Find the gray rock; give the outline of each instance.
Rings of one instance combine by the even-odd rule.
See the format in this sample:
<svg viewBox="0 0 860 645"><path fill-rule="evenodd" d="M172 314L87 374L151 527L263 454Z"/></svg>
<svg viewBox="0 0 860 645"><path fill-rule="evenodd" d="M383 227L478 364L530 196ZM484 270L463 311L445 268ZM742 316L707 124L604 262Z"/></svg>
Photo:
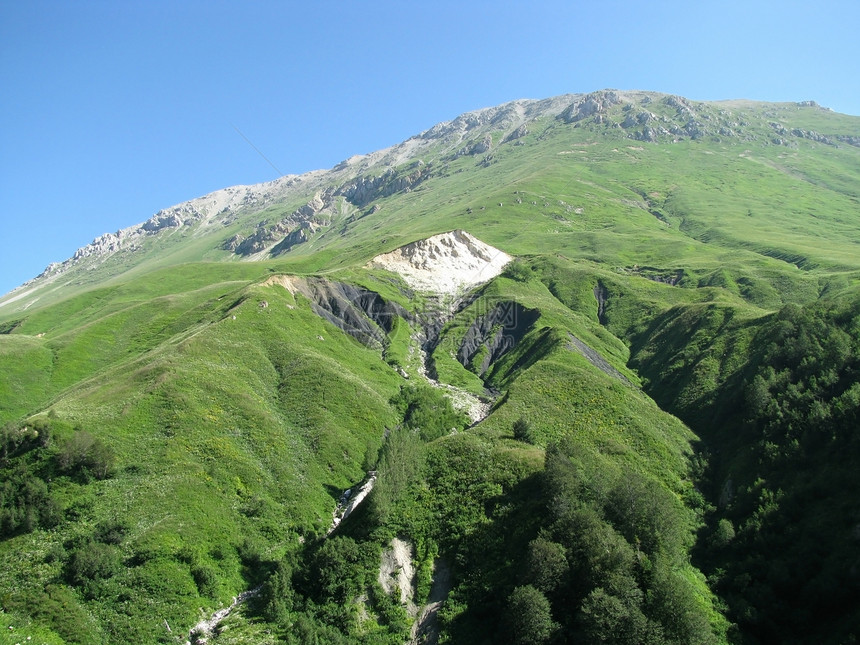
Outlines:
<svg viewBox="0 0 860 645"><path fill-rule="evenodd" d="M510 133L504 138L503 143L510 142L521 138L527 135L530 132L524 123L515 130Z"/></svg>

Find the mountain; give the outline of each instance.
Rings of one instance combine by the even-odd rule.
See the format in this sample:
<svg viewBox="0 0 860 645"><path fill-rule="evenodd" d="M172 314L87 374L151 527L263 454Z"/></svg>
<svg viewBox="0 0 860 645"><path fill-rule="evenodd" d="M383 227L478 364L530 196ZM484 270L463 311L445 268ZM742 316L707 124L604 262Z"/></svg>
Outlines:
<svg viewBox="0 0 860 645"><path fill-rule="evenodd" d="M0 299L2 466L0 604L15 637L53 643L168 642L252 643L558 642L667 643L850 642L860 634L858 411L860 406L860 120L810 103L699 102L651 92L606 90L543 100L522 100L462 115L385 150L348 159L329 170L229 188L162 210L140 225L109 233Z"/></svg>

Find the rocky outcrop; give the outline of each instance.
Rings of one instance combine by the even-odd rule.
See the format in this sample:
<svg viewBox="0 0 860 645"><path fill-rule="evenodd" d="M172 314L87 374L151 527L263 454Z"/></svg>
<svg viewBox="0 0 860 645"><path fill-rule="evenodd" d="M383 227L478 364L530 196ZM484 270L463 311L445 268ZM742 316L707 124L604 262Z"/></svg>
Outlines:
<svg viewBox="0 0 860 645"><path fill-rule="evenodd" d="M142 224L141 229L148 232L156 232L168 228L177 228L183 226L183 220L177 212L169 212L161 211Z"/></svg>
<svg viewBox="0 0 860 645"><path fill-rule="evenodd" d="M372 259L368 266L374 268L381 268L399 274L410 287L421 291L452 295L487 281L500 274L504 267L512 258L500 250L485 243L462 230L456 230L414 242Z"/></svg>
<svg viewBox="0 0 860 645"><path fill-rule="evenodd" d="M502 143L508 143L524 137L529 133L529 129L524 123L510 133L503 139Z"/></svg>
<svg viewBox="0 0 860 645"><path fill-rule="evenodd" d="M399 173L391 168L378 176L365 176L342 186L335 191L335 195L343 196L352 204L361 208L376 200L401 192L410 190L428 178L431 173L431 166L417 160L412 166L411 171L404 173Z"/></svg>
<svg viewBox="0 0 860 645"><path fill-rule="evenodd" d="M297 229L285 236L283 240L274 247L271 252L272 256L278 256L288 251L293 247L308 241L309 237L308 230L312 235L314 226L310 223L303 223L302 228Z"/></svg>
<svg viewBox="0 0 860 645"><path fill-rule="evenodd" d="M860 147L860 136L838 135L834 138L843 143L857 147Z"/></svg>
<svg viewBox="0 0 860 645"><path fill-rule="evenodd" d="M602 116L611 106L619 104L622 100L617 92L610 90L605 90L588 94L576 100L567 107L560 115L560 119L567 123L574 123L594 116L598 117L597 121L602 122Z"/></svg>
<svg viewBox="0 0 860 645"><path fill-rule="evenodd" d="M405 608L410 617L414 617L417 611L414 601L416 571L412 560L414 548L411 542L395 537L390 542L388 548L383 550L377 579L384 592L388 595L397 594L395 598L399 605Z"/></svg>
<svg viewBox="0 0 860 645"><path fill-rule="evenodd" d="M484 376L492 364L513 349L516 345L538 320L540 313L536 310L527 309L515 301L503 301L495 304L487 313L476 318L464 335L457 353L457 359L464 366L472 369L480 376ZM476 357L481 362L476 364Z"/></svg>
<svg viewBox="0 0 860 645"><path fill-rule="evenodd" d="M473 155L477 155L484 154L490 151L492 147L492 135L487 133L484 137L459 150L456 156Z"/></svg>
<svg viewBox="0 0 860 645"><path fill-rule="evenodd" d="M246 256L259 253L275 245L271 252L279 255L297 244L306 242L320 225L328 225L326 221L316 223L315 218L332 204L333 190L322 194L318 193L307 203L276 222L264 221L258 224L254 232L248 236L235 235L224 242L221 247L238 255Z"/></svg>
<svg viewBox="0 0 860 645"><path fill-rule="evenodd" d="M312 311L368 347L383 348L387 343L386 335L392 331L398 317L411 321L411 315L398 304L386 300L377 293L355 285L318 278L302 278L282 276L270 278L269 284L279 284L295 295L300 294L309 300Z"/></svg>
<svg viewBox="0 0 860 645"><path fill-rule="evenodd" d="M768 125L770 125L778 135L784 139L786 137L791 137L805 139L829 145L834 146L837 144L829 137L821 134L815 131L794 128L789 130L781 124L772 122Z"/></svg>

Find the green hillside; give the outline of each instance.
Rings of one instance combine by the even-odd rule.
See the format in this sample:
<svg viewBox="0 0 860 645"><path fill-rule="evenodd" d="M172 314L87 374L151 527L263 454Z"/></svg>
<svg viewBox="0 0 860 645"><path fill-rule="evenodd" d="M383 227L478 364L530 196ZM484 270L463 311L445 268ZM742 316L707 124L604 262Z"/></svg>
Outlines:
<svg viewBox="0 0 860 645"><path fill-rule="evenodd" d="M300 177L222 191L160 212L143 224L97 241L0 300L0 612L12 642L79 643L496 643L848 643L860 636L858 533L860 474L860 120L811 104L701 103L655 93L606 91L515 103L463 115L391 148ZM368 265L375 256L446 231L464 231L515 257L500 276L454 296L417 290L403 276ZM332 532L333 516L357 496L364 480L374 489ZM197 625L244 592L231 614L206 631Z"/></svg>

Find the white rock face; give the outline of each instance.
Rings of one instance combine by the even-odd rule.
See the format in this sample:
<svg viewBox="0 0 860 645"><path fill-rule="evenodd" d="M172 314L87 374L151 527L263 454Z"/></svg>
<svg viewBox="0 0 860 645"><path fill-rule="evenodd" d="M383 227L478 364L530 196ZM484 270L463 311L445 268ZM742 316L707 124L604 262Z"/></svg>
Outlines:
<svg viewBox="0 0 860 645"><path fill-rule="evenodd" d="M369 263L369 267L385 269L400 274L409 286L417 290L445 294L456 294L485 282L500 274L506 265L513 258L502 251L483 242L462 230L455 230L409 244L389 253L377 256Z"/></svg>

